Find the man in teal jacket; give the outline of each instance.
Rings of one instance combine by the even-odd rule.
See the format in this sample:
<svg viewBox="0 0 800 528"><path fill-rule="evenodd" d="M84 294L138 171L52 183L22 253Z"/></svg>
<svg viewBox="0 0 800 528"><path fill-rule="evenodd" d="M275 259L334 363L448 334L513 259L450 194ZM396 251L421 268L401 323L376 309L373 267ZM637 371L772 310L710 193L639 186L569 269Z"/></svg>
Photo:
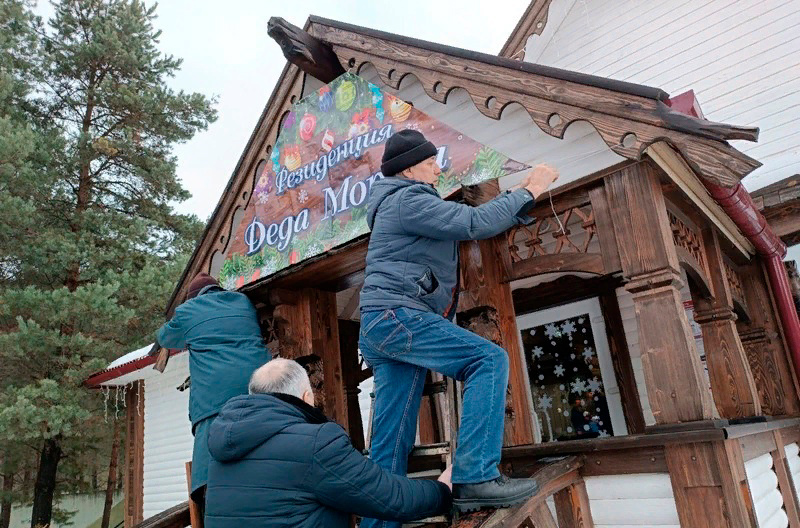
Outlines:
<svg viewBox="0 0 800 528"><path fill-rule="evenodd" d="M256 310L245 294L222 289L214 278L205 273L198 273L190 284L185 303L177 307L172 318L158 330L156 338L158 346L173 349L188 349L191 382L189 402L189 415L195 440L192 458L191 495L197 504L203 505L210 457L207 444L208 429L224 404L233 397L247 394L249 379L253 372L271 359L263 339Z"/></svg>

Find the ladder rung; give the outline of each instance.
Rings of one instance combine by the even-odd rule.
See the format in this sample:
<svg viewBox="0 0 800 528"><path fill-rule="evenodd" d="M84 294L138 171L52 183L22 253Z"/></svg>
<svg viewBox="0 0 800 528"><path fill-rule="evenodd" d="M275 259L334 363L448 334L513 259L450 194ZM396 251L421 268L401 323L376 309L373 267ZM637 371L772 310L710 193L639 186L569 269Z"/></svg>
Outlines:
<svg viewBox="0 0 800 528"><path fill-rule="evenodd" d="M450 445L448 441L443 443L420 445L414 446L410 454L411 457L442 455L447 455L450 451Z"/></svg>
<svg viewBox="0 0 800 528"><path fill-rule="evenodd" d="M413 479L418 479L430 477L438 477L442 474L442 470L438 469L433 469L429 470L424 470L411 473L408 474L407 477Z"/></svg>

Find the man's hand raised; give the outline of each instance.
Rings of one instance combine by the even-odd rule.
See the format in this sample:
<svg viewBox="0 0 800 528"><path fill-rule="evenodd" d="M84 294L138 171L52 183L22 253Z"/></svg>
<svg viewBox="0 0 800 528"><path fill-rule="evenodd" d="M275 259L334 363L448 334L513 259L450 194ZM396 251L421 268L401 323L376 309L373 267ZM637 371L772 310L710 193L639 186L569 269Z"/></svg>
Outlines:
<svg viewBox="0 0 800 528"><path fill-rule="evenodd" d="M543 192L547 190L550 185L558 179L559 175L558 171L554 168L545 164L540 164L533 168L521 183L519 188L526 188L533 196L536 200Z"/></svg>

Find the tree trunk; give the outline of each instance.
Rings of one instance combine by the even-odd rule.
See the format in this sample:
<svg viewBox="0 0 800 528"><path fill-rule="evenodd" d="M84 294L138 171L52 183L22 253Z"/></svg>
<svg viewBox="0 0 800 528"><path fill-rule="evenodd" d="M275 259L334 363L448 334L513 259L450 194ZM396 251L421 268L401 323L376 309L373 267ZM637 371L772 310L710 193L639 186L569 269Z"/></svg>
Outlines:
<svg viewBox="0 0 800 528"><path fill-rule="evenodd" d="M33 492L33 503L31 517L31 528L38 528L50 526L51 521L57 470L62 454L59 437L45 440L40 455L40 460Z"/></svg>
<svg viewBox="0 0 800 528"><path fill-rule="evenodd" d="M10 518L12 505L11 498L11 493L13 490L13 473L10 469L10 465L4 462L3 483L2 487L3 495L2 501L0 501L0 528L9 528L10 524Z"/></svg>
<svg viewBox="0 0 800 528"><path fill-rule="evenodd" d="M114 424L112 446L109 465L108 477L104 507L101 525L101 528L108 528L110 523L110 517L113 504L113 497L116 487L120 429L120 421L115 419Z"/></svg>

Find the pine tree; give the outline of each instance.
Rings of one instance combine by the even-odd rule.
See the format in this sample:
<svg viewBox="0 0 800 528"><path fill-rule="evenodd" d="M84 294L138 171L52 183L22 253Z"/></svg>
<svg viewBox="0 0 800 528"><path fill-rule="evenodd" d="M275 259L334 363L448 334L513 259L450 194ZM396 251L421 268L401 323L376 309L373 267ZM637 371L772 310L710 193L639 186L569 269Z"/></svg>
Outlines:
<svg viewBox="0 0 800 528"><path fill-rule="evenodd" d="M172 146L189 139L215 119L212 101L200 94L171 90L167 84L182 62L157 50L159 33L154 27L155 9L135 0L62 0L55 3L55 15L45 30L29 14L25 0L3 0L17 7L30 42L25 56L16 48L24 68L2 65L2 74L11 79L12 90L0 89L0 307L0 383L3 389L0 416L0 444L12 442L38 449L38 464L32 496L32 526L44 526L52 522L54 497L63 490L60 466L69 471L66 476L80 480L82 453L105 450L112 425L105 416L102 395L84 388L83 380L119 354L147 343L162 317L162 311L188 253L199 236L202 225L195 216L175 214L172 205L189 197L176 176Z"/></svg>

